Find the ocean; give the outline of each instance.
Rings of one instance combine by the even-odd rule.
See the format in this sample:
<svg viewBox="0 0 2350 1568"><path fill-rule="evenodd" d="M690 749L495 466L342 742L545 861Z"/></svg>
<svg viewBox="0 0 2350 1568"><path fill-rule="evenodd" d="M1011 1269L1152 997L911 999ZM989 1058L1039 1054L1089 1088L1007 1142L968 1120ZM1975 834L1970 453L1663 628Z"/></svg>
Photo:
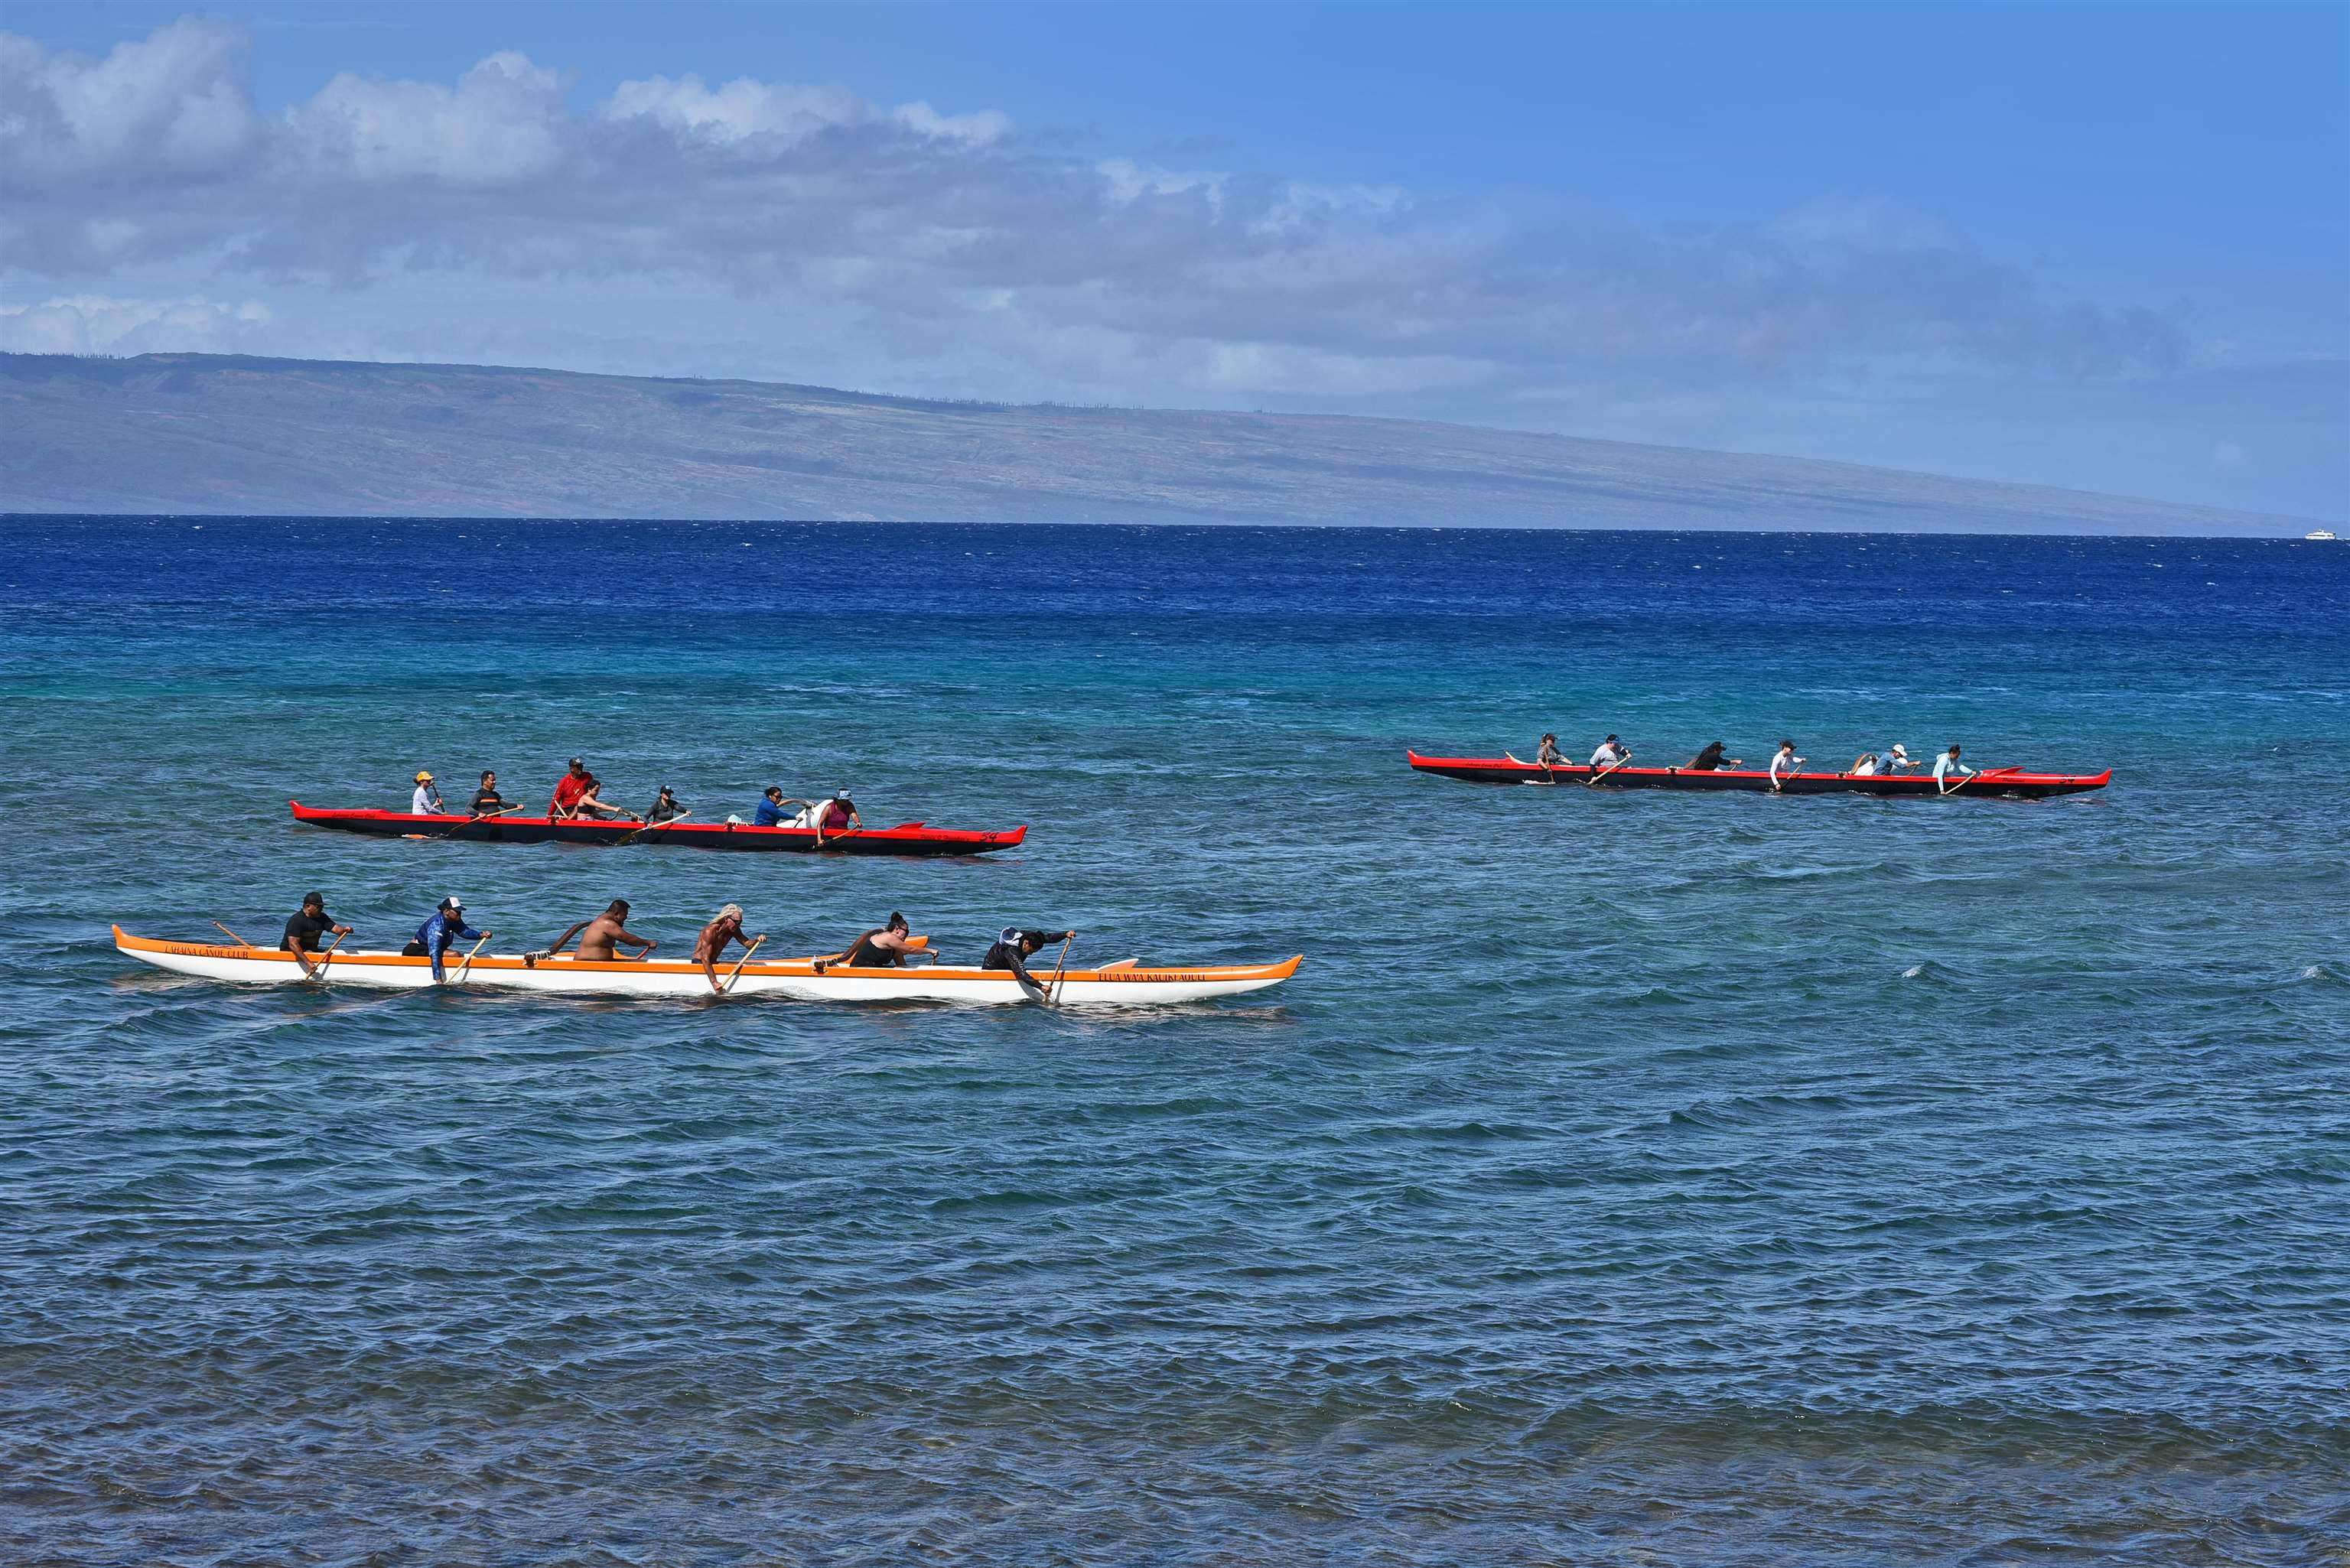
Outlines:
<svg viewBox="0 0 2350 1568"><path fill-rule="evenodd" d="M2350 546L2294 542L1879 535L13 518L0 566L8 939L0 956L0 1558L28 1563L2335 1563L2350 1557L2350 930L2344 779L2350 751ZM1306 961L1295 981L1243 1001L1149 1013L569 1002L489 994L239 991L142 970L107 934L274 936L310 887L369 945L396 945L451 892L504 951L537 945L619 896L668 950L730 899L784 952L827 950L896 909L962 959L1006 922L1076 928L1072 960ZM421 767L454 800L482 767L539 800L575 753L639 809L665 784L703 819L846 784L870 822L1032 829L1014 854L936 862L377 840L294 827L286 803L400 807ZM1404 750L1526 756L1545 729L1585 755L1607 732L1673 763L1717 737L1752 760L1787 735L1816 763L1960 742L1981 764L2116 774L2108 790L2052 802L1896 802L1482 788L1410 773Z"/></svg>

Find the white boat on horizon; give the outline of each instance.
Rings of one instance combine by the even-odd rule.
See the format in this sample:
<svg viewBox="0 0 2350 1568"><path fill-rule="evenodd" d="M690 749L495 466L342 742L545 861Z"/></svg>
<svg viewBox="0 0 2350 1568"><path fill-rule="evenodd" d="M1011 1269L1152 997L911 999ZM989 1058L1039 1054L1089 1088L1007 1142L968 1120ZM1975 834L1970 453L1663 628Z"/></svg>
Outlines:
<svg viewBox="0 0 2350 1568"><path fill-rule="evenodd" d="M818 1002L919 1002L1003 1006L1035 999L1010 972L937 963L908 968L849 968L833 962L818 974L814 957L717 965L725 994ZM339 950L315 958L321 978L307 980L291 952L219 943L174 942L137 937L116 926L112 933L119 951L154 967L191 977L244 984L320 984L399 990L430 989L435 985L429 960L392 951ZM650 998L689 1001L712 997L710 980L699 964L678 961L584 961L571 955L484 955L443 961L449 985L560 995ZM1211 966L1145 965L1134 959L1058 973L1040 966L1031 970L1060 1005L1128 1007L1190 1002L1263 990L1293 976L1302 961L1301 955L1274 964Z"/></svg>
<svg viewBox="0 0 2350 1568"><path fill-rule="evenodd" d="M2308 541L2334 541L2337 537L2336 534L2331 530L2318 529L2305 533L2304 539Z"/></svg>

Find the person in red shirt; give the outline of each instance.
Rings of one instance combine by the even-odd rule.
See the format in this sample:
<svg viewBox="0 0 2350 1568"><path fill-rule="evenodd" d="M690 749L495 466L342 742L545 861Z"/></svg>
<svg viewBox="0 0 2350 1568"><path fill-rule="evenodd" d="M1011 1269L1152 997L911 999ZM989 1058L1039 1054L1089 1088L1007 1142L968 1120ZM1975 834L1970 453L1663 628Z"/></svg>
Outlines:
<svg viewBox="0 0 2350 1568"><path fill-rule="evenodd" d="M548 812L549 816L560 820L577 815L580 800L598 786L598 782L587 769L582 759L576 757L569 761L567 773L557 782Z"/></svg>

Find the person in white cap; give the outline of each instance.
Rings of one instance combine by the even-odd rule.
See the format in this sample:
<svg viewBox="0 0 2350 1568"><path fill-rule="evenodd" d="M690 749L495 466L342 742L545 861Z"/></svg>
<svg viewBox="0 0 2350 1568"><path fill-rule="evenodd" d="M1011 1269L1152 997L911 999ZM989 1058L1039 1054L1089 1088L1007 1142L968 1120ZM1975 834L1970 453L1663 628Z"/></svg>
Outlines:
<svg viewBox="0 0 2350 1568"><path fill-rule="evenodd" d="M1904 746L1895 742L1880 759L1878 772L1889 775L1898 774L1898 770L1906 768L1916 768L1918 764L1908 754Z"/></svg>
<svg viewBox="0 0 2350 1568"><path fill-rule="evenodd" d="M420 815L443 814L444 808L442 800L433 787L435 776L428 771L420 770L414 776L415 787L411 800L411 814Z"/></svg>
<svg viewBox="0 0 2350 1568"><path fill-rule="evenodd" d="M448 948L457 940L484 941L492 934L488 931L473 929L465 921L463 902L453 895L443 899L434 914L421 926L414 940L403 949L403 956L430 958L435 983L444 983L443 960Z"/></svg>

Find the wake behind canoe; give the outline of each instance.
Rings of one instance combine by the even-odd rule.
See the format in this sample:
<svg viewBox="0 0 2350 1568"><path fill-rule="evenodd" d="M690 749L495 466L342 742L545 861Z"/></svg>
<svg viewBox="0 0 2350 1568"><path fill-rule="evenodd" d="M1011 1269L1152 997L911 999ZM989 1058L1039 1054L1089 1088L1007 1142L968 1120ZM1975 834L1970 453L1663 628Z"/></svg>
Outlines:
<svg viewBox="0 0 2350 1568"><path fill-rule="evenodd" d="M832 830L683 821L649 826L632 820L590 820L510 815L477 818L461 815L316 808L289 803L296 823L380 836L511 843L654 844L736 851L933 857L987 854L1014 847L1024 841L1026 825L1007 831L938 828L918 821L887 828Z"/></svg>
<svg viewBox="0 0 2350 1568"><path fill-rule="evenodd" d="M1409 764L1417 771L1472 783L1494 784L1584 784L1594 782L1600 789L1650 789L1800 794L1856 794L1889 798L1959 798L1981 796L2040 799L2106 788L2112 776L2110 768L2094 774L2055 774L2002 768L1974 774L1945 792L1932 776L1822 773L1783 773L1775 783L1768 772L1757 769L1700 770L1622 766L1599 771L1583 764L1562 763L1547 767L1510 758L1431 757L1407 750Z"/></svg>

